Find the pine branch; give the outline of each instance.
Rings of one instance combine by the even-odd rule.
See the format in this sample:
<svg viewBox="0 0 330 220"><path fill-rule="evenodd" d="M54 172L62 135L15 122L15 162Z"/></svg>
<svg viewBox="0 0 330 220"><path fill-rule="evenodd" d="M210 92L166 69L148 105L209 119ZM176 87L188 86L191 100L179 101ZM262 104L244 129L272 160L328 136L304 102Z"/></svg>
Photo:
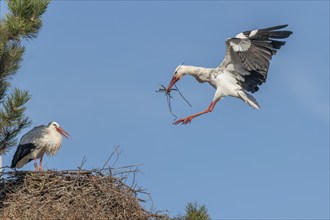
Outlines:
<svg viewBox="0 0 330 220"><path fill-rule="evenodd" d="M9 83L4 80L6 79L1 79L0 77L0 107L3 102L5 95L5 91L6 93L8 86L9 88Z"/></svg>
<svg viewBox="0 0 330 220"><path fill-rule="evenodd" d="M7 28L8 39L13 40L17 40L20 38L35 38L42 25L41 16L46 10L50 0L7 0L8 7L10 12L6 17L4 21L6 22Z"/></svg>
<svg viewBox="0 0 330 220"><path fill-rule="evenodd" d="M9 42L2 48L0 55L0 74L1 78L6 78L16 73L20 66L24 52L24 47L20 45L20 43L16 41L17 42Z"/></svg>
<svg viewBox="0 0 330 220"><path fill-rule="evenodd" d="M7 91L10 86L10 80L20 67L24 53L25 48L21 44L21 39L31 39L36 37L42 25L41 16L46 10L50 1L48 0L7 0L9 12L4 18L0 20L0 155L6 153L8 149L16 144L16 137L22 129L30 125L31 121L24 114L26 109L25 105L30 98L28 92L15 89L11 95L7 95Z"/></svg>
<svg viewBox="0 0 330 220"><path fill-rule="evenodd" d="M16 88L13 93L9 96L7 98L3 103L3 107L0 111L0 155L6 153L8 149L16 144L15 138L19 133L23 129L31 124L31 122L28 117L24 116L24 112L26 109L25 105L30 98L30 96L27 91L22 91Z"/></svg>
<svg viewBox="0 0 330 220"><path fill-rule="evenodd" d="M205 205L198 205L197 202L193 202L195 203L188 203L186 207L186 214L184 217L185 220L192 220L196 219L201 220L210 220L210 218L207 212Z"/></svg>

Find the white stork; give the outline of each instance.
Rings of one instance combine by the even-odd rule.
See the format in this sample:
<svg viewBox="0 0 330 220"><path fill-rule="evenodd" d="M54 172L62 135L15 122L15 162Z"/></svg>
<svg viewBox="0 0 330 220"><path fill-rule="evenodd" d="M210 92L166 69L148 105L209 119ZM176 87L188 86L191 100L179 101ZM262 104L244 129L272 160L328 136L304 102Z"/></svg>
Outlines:
<svg viewBox="0 0 330 220"><path fill-rule="evenodd" d="M42 171L42 160L45 153L49 155L55 155L61 146L62 140L62 135L68 139L70 135L56 122L51 122L47 125L42 125L35 127L24 135L22 137L12 160L11 168L20 168L32 160L34 160L35 171ZM38 166L36 159L40 157L40 166Z"/></svg>
<svg viewBox="0 0 330 220"><path fill-rule="evenodd" d="M227 96L237 97L255 109L261 108L255 98L247 92L255 92L259 90L258 86L266 81L267 74L272 56L276 54L277 50L286 43L284 41L274 40L275 39L283 39L289 37L293 32L280 29L287 27L287 25L280 25L278 26L255 30L247 31L240 33L233 38L226 39L226 54L222 63L216 68L209 68L181 65L177 67L166 91L167 95L169 93L176 82L186 75L194 76L198 82L202 83L207 82L217 90L211 103L207 109L199 113L178 120L173 124L185 124L190 123L193 118L206 113L212 112L217 102L218 101Z"/></svg>

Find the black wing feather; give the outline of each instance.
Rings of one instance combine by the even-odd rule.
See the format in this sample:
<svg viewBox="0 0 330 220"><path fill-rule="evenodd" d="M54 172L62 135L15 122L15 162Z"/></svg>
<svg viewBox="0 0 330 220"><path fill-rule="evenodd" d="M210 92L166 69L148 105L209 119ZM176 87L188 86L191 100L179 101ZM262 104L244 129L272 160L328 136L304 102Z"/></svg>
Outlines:
<svg viewBox="0 0 330 220"><path fill-rule="evenodd" d="M16 151L12 160L11 168L15 168L17 163L23 158L32 152L36 149L36 146L32 143L27 143L29 144L20 145L18 146ZM29 162L33 159L31 159L27 162Z"/></svg>
<svg viewBox="0 0 330 220"><path fill-rule="evenodd" d="M287 24L283 24L285 25L280 25L267 28L261 29L259 30L266 31L270 31L275 30L282 29L288 26Z"/></svg>
<svg viewBox="0 0 330 220"><path fill-rule="evenodd" d="M232 52L238 54L243 68L251 74L241 74L245 81L239 80L239 82L244 89L253 93L259 90L258 86L265 82L267 77L267 74L272 56L276 54L277 50L281 48L286 42L273 39L283 39L288 37L293 33L290 31L276 31L288 26L286 25L280 25L276 26L263 29L259 29L256 33L252 31L246 31L242 33L247 37L245 38L237 38L237 37L229 39L229 42L238 45L243 41L248 41L251 45L247 50L243 50L237 51L232 50ZM251 38L249 35L253 32Z"/></svg>

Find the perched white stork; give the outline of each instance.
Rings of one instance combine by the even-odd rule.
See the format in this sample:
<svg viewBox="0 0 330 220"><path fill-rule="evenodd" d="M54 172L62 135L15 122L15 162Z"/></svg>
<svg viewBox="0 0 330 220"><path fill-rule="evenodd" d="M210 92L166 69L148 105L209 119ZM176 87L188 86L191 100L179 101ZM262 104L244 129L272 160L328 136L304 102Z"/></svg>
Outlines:
<svg viewBox="0 0 330 220"><path fill-rule="evenodd" d="M272 56L276 54L277 50L286 43L284 41L274 40L275 39L283 39L289 37L293 32L280 29L287 27L287 25L281 25L263 29L247 31L240 33L233 38L226 39L226 54L222 63L216 68L209 68L181 65L177 67L166 91L167 95L169 93L176 82L186 75L194 76L198 82L202 83L207 82L216 89L214 97L209 107L205 110L199 113L178 120L173 124L185 124L190 123L192 119L198 116L212 111L218 101L227 96L231 96L241 99L255 109L261 108L254 97L247 92L253 93L259 90L258 86L266 81L267 74Z"/></svg>
<svg viewBox="0 0 330 220"><path fill-rule="evenodd" d="M68 139L70 135L56 122L51 122L47 125L42 125L35 127L24 135L22 137L12 160L11 168L20 168L24 166L24 165L32 160L34 160L35 171L42 171L42 160L45 153L49 155L55 155L61 146L62 140L62 135ZM40 166L38 166L36 159L40 157Z"/></svg>

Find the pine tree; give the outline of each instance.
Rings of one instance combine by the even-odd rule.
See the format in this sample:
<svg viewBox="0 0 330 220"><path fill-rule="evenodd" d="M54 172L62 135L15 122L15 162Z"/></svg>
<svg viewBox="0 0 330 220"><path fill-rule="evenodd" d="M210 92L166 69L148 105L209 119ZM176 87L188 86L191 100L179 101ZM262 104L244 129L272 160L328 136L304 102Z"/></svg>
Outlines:
<svg viewBox="0 0 330 220"><path fill-rule="evenodd" d="M184 219L189 220L210 220L210 218L207 212L206 206L205 205L201 205L199 206L196 201L195 203L188 203L186 207L186 214Z"/></svg>
<svg viewBox="0 0 330 220"><path fill-rule="evenodd" d="M198 205L197 201L193 203L189 203L186 205L185 212L186 212L184 216L180 215L172 219L177 220L209 220L211 219L209 215L208 214L207 209L205 205Z"/></svg>
<svg viewBox="0 0 330 220"><path fill-rule="evenodd" d="M29 101L30 97L29 92L14 88L10 93L10 81L13 76L18 70L22 61L25 48L20 41L26 39L28 40L36 37L42 25L41 17L48 7L49 0L6 0L9 12L5 15L1 17L0 24L0 157L16 144L16 138L20 131L31 124L30 120L24 113L26 109L25 104Z"/></svg>

